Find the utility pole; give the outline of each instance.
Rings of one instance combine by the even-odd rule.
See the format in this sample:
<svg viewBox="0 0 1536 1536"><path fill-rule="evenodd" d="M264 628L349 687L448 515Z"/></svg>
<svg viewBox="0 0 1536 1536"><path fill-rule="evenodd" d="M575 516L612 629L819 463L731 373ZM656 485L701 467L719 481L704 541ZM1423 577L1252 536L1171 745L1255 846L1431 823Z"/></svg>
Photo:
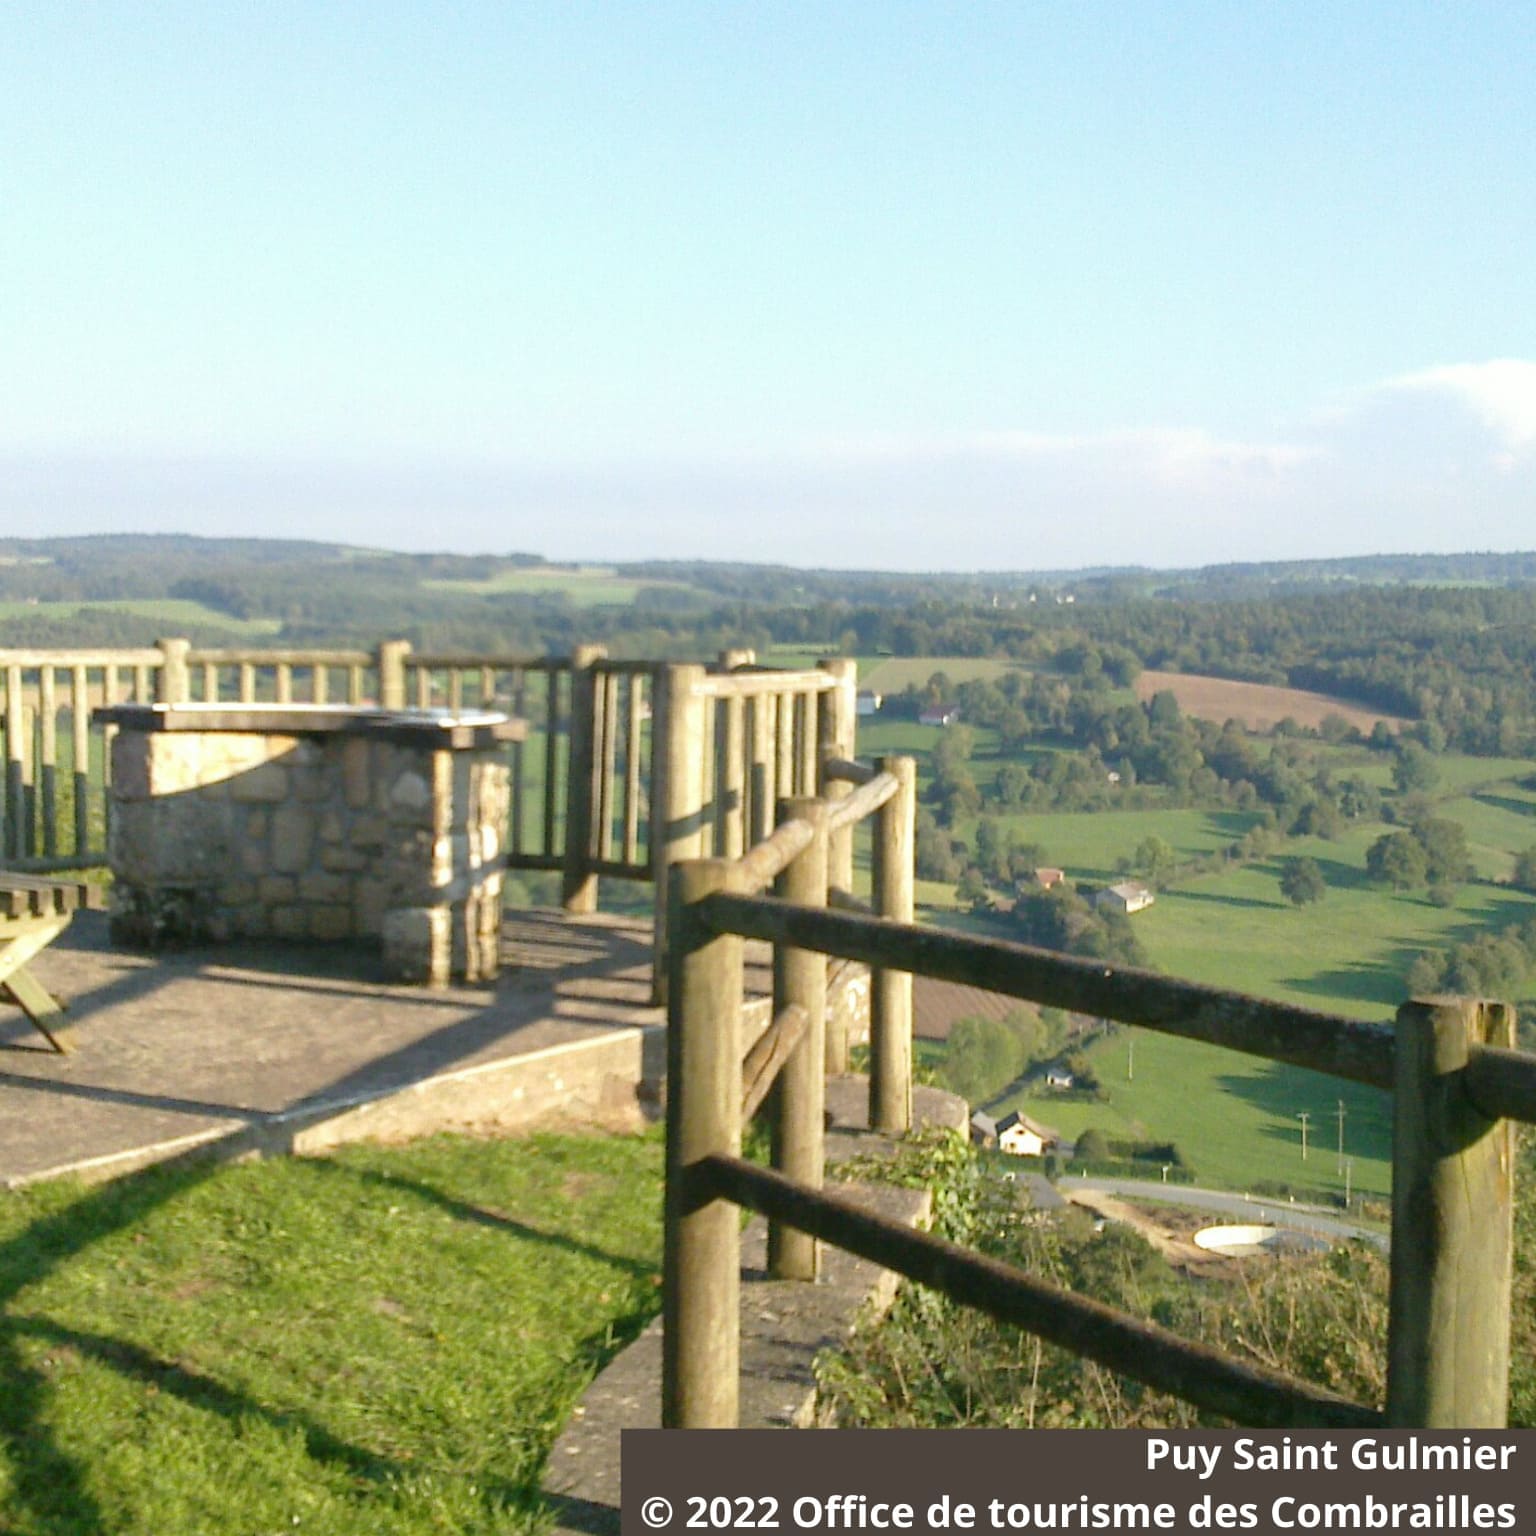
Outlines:
<svg viewBox="0 0 1536 1536"><path fill-rule="evenodd" d="M1338 1173L1343 1174L1344 1170L1344 1126L1346 1114L1346 1107L1343 1099L1338 1099L1335 1113L1338 1125Z"/></svg>
<svg viewBox="0 0 1536 1536"><path fill-rule="evenodd" d="M1345 1176L1344 1204L1346 1212L1350 1209L1351 1197L1351 1181L1353 1158L1345 1160L1344 1168Z"/></svg>
<svg viewBox="0 0 1536 1536"><path fill-rule="evenodd" d="M1127 1081L1134 1081L1134 1043L1135 1039L1134 1026L1128 1026L1128 1048Z"/></svg>
<svg viewBox="0 0 1536 1536"><path fill-rule="evenodd" d="M1310 1119L1310 1112L1299 1112L1297 1116L1301 1124L1301 1152L1302 1160L1306 1162L1308 1155L1308 1123Z"/></svg>

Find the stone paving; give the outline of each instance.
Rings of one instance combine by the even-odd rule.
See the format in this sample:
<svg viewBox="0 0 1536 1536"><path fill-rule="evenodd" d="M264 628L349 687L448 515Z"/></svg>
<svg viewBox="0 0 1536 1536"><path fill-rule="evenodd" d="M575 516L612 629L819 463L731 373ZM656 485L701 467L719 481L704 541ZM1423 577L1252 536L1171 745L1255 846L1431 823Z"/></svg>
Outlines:
<svg viewBox="0 0 1536 1536"><path fill-rule="evenodd" d="M57 1056L17 1010L0 1007L0 1183L11 1186L68 1172L99 1178L193 1151L308 1150L363 1136L400 1137L453 1126L510 1128L561 1115L584 1123L634 1122L637 1084L661 1074L663 1015L650 1004L650 924L606 915L576 919L552 911L510 914L502 936L506 968L496 985L435 989L385 984L377 954L354 947L238 944L144 955L111 945L103 914L84 913L32 966L42 983L69 1003L75 1053Z"/></svg>

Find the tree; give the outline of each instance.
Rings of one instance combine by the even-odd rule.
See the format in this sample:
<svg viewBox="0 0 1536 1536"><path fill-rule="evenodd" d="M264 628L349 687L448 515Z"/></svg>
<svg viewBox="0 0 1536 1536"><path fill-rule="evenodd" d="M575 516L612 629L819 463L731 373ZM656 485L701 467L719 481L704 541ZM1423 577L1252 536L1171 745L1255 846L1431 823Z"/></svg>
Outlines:
<svg viewBox="0 0 1536 1536"><path fill-rule="evenodd" d="M1401 890L1413 889L1423 885L1426 881L1428 862L1422 846L1410 833L1400 831L1387 834L1376 840L1368 851L1366 865L1371 878Z"/></svg>
<svg viewBox="0 0 1536 1536"><path fill-rule="evenodd" d="M1287 899L1298 907L1321 900L1326 892L1326 882L1318 862L1310 858L1302 857L1287 860L1280 877L1280 889Z"/></svg>
<svg viewBox="0 0 1536 1536"><path fill-rule="evenodd" d="M1074 1154L1076 1160L1084 1162L1101 1162L1108 1161L1110 1157L1110 1149L1107 1137L1098 1129L1090 1127L1081 1131L1076 1139Z"/></svg>
<svg viewBox="0 0 1536 1536"><path fill-rule="evenodd" d="M1032 781L1026 765L1016 762L1007 762L1000 767L996 781L996 788L999 799L1004 806L1011 808L1023 803Z"/></svg>
<svg viewBox="0 0 1536 1536"><path fill-rule="evenodd" d="M1426 879L1434 885L1454 885L1465 881L1472 870L1464 827L1459 823L1445 818L1424 818L1413 824L1412 833L1426 855Z"/></svg>
<svg viewBox="0 0 1536 1536"><path fill-rule="evenodd" d="M1403 744L1392 769L1394 785L1400 793L1417 792L1429 792L1439 781L1439 769L1432 757L1424 748L1416 743L1410 742Z"/></svg>
<svg viewBox="0 0 1536 1536"><path fill-rule="evenodd" d="M1511 882L1519 888L1530 891L1536 891L1536 845L1523 850L1516 858Z"/></svg>
<svg viewBox="0 0 1536 1536"><path fill-rule="evenodd" d="M992 911L992 901L985 877L978 867L972 863L964 870L955 892L957 902L972 912Z"/></svg>
<svg viewBox="0 0 1536 1536"><path fill-rule="evenodd" d="M1133 856L1133 867L1152 883L1159 884L1171 874L1177 862L1177 856L1173 847L1164 838L1152 833L1138 845Z"/></svg>

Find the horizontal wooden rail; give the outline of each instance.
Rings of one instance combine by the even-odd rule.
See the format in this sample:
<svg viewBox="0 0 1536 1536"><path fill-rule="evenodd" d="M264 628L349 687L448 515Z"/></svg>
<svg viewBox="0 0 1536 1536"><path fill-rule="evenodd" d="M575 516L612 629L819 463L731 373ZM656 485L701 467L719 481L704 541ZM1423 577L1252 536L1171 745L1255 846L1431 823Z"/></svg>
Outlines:
<svg viewBox="0 0 1536 1536"><path fill-rule="evenodd" d="M783 871L812 841L813 829L807 821L792 818L784 822L772 833L739 859L744 881L742 889L754 893L766 890Z"/></svg>
<svg viewBox="0 0 1536 1536"><path fill-rule="evenodd" d="M366 651L341 649L329 650L224 647L220 648L200 648L189 650L186 659L188 665L205 665L228 666L246 664L256 666L340 667L369 666L375 661L373 654Z"/></svg>
<svg viewBox="0 0 1536 1536"><path fill-rule="evenodd" d="M829 819L829 830L834 831L853 826L878 810L897 794L899 786L895 777L889 773L881 773L843 797L832 802Z"/></svg>
<svg viewBox="0 0 1536 1536"><path fill-rule="evenodd" d="M91 649L62 649L7 649L0 653L0 665L25 669L44 667L66 668L75 666L96 667L115 666L119 667L158 666L164 657L158 648Z"/></svg>
<svg viewBox="0 0 1536 1536"><path fill-rule="evenodd" d="M824 778L833 781L851 783L856 785L865 784L877 776L880 770L871 765L851 760L833 758L826 761L823 766Z"/></svg>
<svg viewBox="0 0 1536 1536"><path fill-rule="evenodd" d="M456 652L427 653L411 651L406 659L406 665L412 669L424 668L433 670L452 669L477 670L485 666L494 670L553 671L569 669L570 659L546 655L498 655L482 653Z"/></svg>
<svg viewBox="0 0 1536 1536"><path fill-rule="evenodd" d="M817 671L795 672L738 672L703 675L694 686L698 697L722 699L754 697L764 695L801 695L827 692L838 686L836 679L827 673Z"/></svg>
<svg viewBox="0 0 1536 1536"><path fill-rule="evenodd" d="M1199 1040L1386 1089L1393 1085L1393 1031L1388 1028L1130 968L1117 968L1001 940L992 940L843 912L795 906L773 898L721 892L703 898L701 917L716 931L812 949L858 961L934 977Z"/></svg>
<svg viewBox="0 0 1536 1536"><path fill-rule="evenodd" d="M756 1114L785 1064L809 1028L810 1016L806 1009L797 1005L790 1005L781 1010L754 1043L743 1059L741 1116L744 1123Z"/></svg>
<svg viewBox="0 0 1536 1536"><path fill-rule="evenodd" d="M712 1154L683 1169L690 1205L720 1197L781 1221L1041 1337L1115 1371L1245 1425L1268 1427L1376 1428L1386 1423L1381 1413L1285 1375L1242 1363L1102 1304L1044 1284L1017 1269L873 1213L844 1197L805 1188L780 1174L732 1156Z"/></svg>
<svg viewBox="0 0 1536 1536"><path fill-rule="evenodd" d="M1472 1049L1465 1071L1466 1095L1475 1109L1490 1120L1505 1118L1531 1123L1536 1121L1536 1056L1524 1051L1488 1046Z"/></svg>

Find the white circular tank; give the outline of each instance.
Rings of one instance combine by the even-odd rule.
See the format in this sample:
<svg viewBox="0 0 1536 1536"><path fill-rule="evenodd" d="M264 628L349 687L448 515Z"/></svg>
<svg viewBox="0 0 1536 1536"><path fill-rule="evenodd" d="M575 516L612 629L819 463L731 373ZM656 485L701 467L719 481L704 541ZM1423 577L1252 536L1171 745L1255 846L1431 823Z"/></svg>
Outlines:
<svg viewBox="0 0 1536 1536"><path fill-rule="evenodd" d="M1321 1252L1330 1246L1326 1240L1314 1234L1268 1225L1244 1224L1240 1225L1218 1225L1205 1228L1195 1234L1193 1240L1197 1247L1225 1256L1240 1257L1270 1256L1286 1252Z"/></svg>

